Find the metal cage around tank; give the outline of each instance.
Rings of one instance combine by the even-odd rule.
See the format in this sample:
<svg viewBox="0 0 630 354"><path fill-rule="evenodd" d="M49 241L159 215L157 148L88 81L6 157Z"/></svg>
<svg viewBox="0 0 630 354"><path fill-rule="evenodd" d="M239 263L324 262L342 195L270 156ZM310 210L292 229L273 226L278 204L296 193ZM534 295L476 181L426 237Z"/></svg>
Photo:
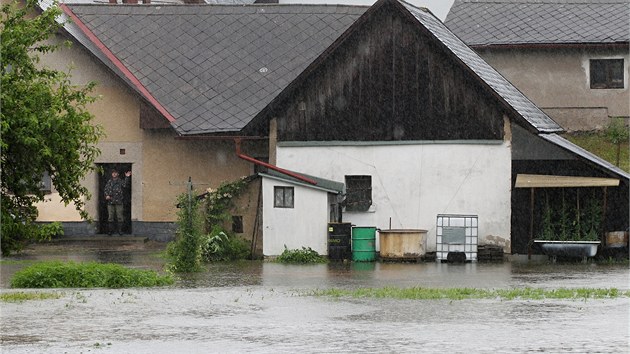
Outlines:
<svg viewBox="0 0 630 354"><path fill-rule="evenodd" d="M478 231L478 215L437 214L436 241L436 261L442 261L449 260L449 253L453 259L457 259L456 255L465 255L465 261L477 261Z"/></svg>

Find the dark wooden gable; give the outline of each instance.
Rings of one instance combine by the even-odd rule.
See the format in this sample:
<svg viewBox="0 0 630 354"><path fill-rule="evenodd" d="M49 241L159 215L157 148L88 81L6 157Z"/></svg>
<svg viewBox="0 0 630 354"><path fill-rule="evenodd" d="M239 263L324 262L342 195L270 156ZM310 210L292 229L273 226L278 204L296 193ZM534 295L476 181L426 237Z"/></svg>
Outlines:
<svg viewBox="0 0 630 354"><path fill-rule="evenodd" d="M362 19L344 40L329 53L273 110L278 120L278 141L375 141L422 140L503 139L503 111L500 105L479 80L424 28L391 3L386 3Z"/></svg>

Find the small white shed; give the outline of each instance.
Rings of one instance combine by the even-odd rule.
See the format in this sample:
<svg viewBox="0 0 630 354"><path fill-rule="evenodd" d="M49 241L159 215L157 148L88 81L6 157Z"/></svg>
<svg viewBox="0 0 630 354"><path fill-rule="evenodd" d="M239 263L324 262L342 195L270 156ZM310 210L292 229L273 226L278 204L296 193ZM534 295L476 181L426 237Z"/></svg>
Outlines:
<svg viewBox="0 0 630 354"><path fill-rule="evenodd" d="M263 256L278 256L286 249L300 249L304 247L309 247L321 255L327 255L327 227L329 222L339 221L339 204L343 187L342 183L306 175L296 174L305 177L303 180L275 171L270 171L258 174L262 177L263 222Z"/></svg>

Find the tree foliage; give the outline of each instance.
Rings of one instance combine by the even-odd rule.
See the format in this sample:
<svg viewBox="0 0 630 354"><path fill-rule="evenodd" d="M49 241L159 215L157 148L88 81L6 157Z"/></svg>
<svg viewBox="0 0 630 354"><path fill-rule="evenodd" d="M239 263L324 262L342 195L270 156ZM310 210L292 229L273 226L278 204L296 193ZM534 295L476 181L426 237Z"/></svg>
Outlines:
<svg viewBox="0 0 630 354"><path fill-rule="evenodd" d="M94 168L94 160L100 152L95 145L103 133L101 127L92 124L93 115L85 107L96 99L91 94L94 83L79 87L71 85L70 73L48 68L40 63L40 56L57 50L59 46L53 41L60 24L55 20L61 12L56 5L40 12L34 0L28 0L25 5L17 2L2 5L0 26L1 80L1 103L0 118L2 241L2 253L7 254L39 235L38 228L34 223L37 213L34 203L45 199L40 187L42 175L47 171L55 189L66 204L73 203L83 218L87 218L84 197L89 198L89 192L81 183L82 178Z"/></svg>
<svg viewBox="0 0 630 354"><path fill-rule="evenodd" d="M612 118L612 119L605 131L605 135L609 142L610 142L616 146L616 165L619 166L620 164L621 147L622 143L627 143L630 137L630 132L628 126L624 122L622 117Z"/></svg>

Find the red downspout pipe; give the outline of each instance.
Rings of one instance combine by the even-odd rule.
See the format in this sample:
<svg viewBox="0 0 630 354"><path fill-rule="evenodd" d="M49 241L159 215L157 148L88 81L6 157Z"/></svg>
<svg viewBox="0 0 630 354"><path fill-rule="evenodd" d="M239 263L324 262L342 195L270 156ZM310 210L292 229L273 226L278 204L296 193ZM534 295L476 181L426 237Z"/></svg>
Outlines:
<svg viewBox="0 0 630 354"><path fill-rule="evenodd" d="M242 138L233 138L236 145L236 155L242 159L253 163L276 171L299 180L313 185L317 185L317 182L313 180L299 174L289 171L268 163L261 161L249 156L242 154L241 149L241 144Z"/></svg>

